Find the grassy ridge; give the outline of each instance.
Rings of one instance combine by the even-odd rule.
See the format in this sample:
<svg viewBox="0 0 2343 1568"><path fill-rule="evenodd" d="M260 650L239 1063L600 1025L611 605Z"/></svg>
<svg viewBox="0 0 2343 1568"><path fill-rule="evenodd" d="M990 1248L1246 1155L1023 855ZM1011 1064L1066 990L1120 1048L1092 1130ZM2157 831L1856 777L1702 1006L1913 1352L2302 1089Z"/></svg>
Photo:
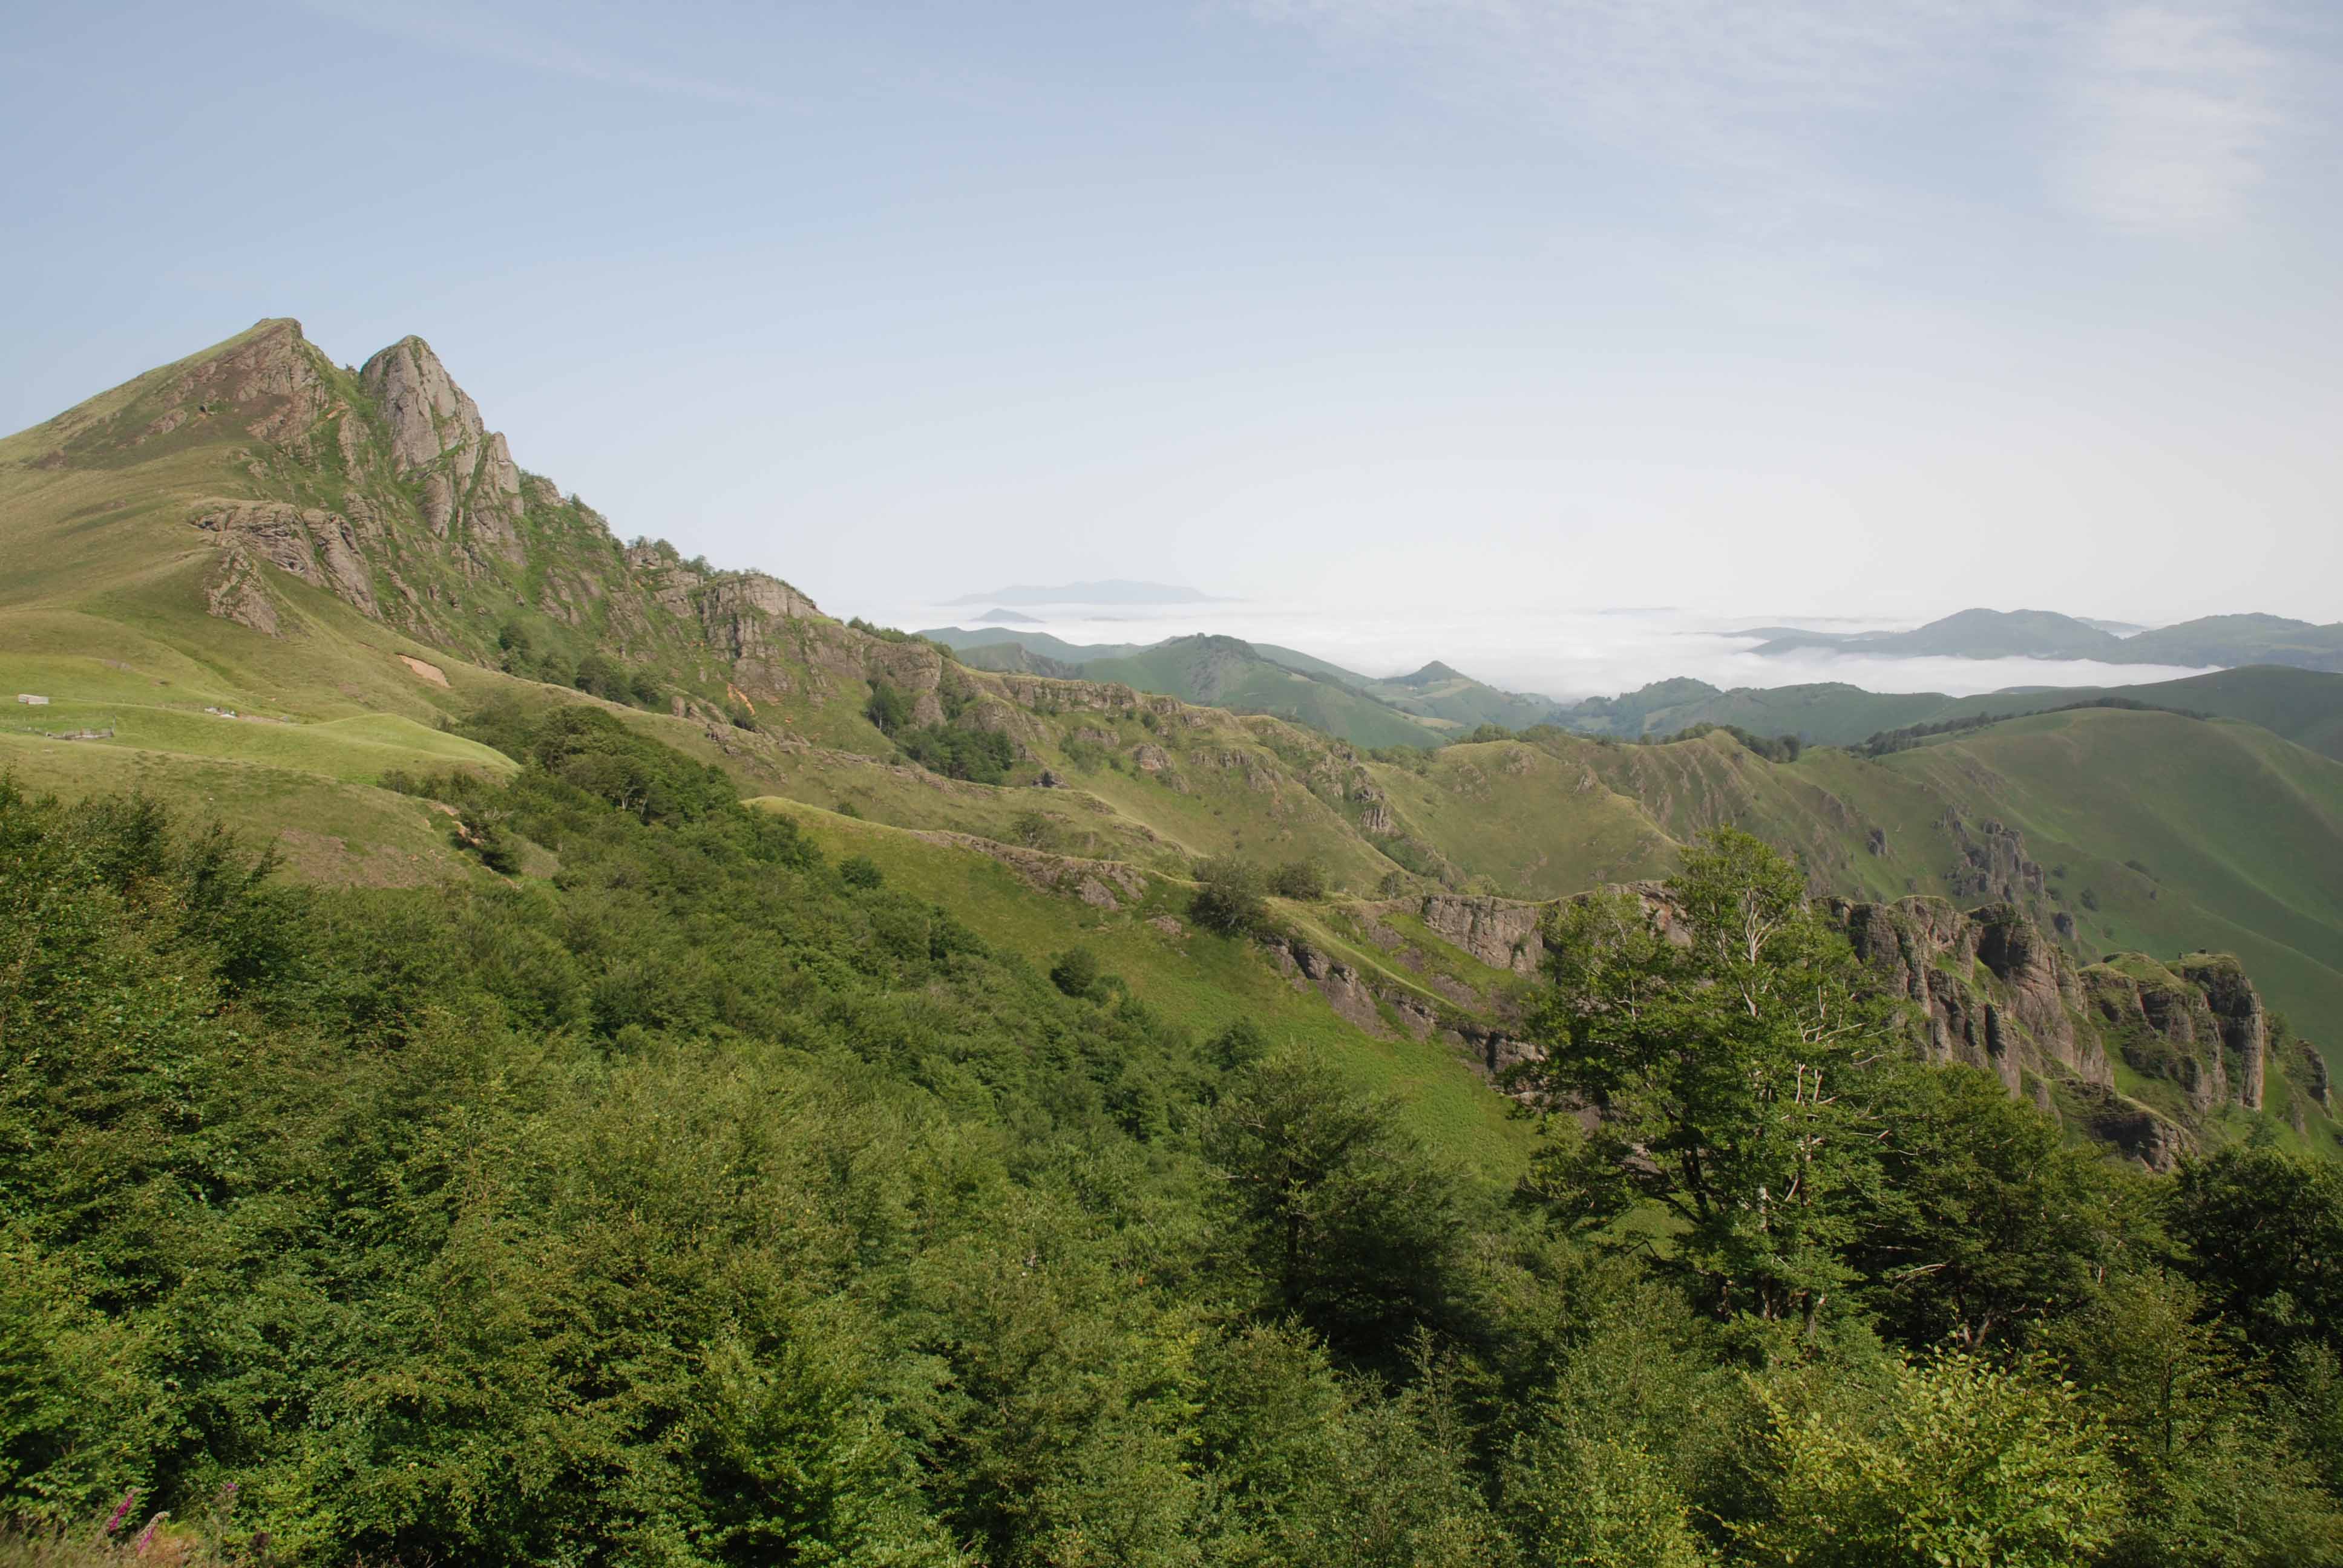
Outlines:
<svg viewBox="0 0 2343 1568"><path fill-rule="evenodd" d="M2208 946L2237 952L2267 995L2331 1052L2343 1020L2343 768L2245 723L2197 721L2167 714L2097 709L2028 718L1886 758L1883 766L1947 798L1997 813L2025 832L2030 852L2044 864L2066 868L2056 884L2087 944L2167 953ZM2082 907L2086 888L2099 909Z"/></svg>

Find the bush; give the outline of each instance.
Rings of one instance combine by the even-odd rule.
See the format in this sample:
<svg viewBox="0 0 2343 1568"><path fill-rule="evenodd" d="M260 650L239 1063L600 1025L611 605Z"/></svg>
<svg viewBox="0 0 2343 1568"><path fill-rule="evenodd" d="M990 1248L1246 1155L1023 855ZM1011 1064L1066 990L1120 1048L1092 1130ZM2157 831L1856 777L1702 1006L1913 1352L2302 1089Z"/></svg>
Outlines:
<svg viewBox="0 0 2343 1568"><path fill-rule="evenodd" d="M1101 981L1101 967L1095 954L1086 947L1076 946L1061 954L1050 970L1050 979L1061 992L1070 997L1091 998L1100 991Z"/></svg>
<svg viewBox="0 0 2343 1568"><path fill-rule="evenodd" d="M913 706L900 690L884 680L873 680L871 695L864 709L865 717L883 734L893 736L910 725L913 716Z"/></svg>
<svg viewBox="0 0 2343 1568"><path fill-rule="evenodd" d="M1233 856L1221 856L1199 863L1195 872L1200 885L1190 903L1190 917L1199 925L1225 935L1252 935L1268 929L1268 913L1260 870L1249 862Z"/></svg>
<svg viewBox="0 0 2343 1568"><path fill-rule="evenodd" d="M943 725L930 725L896 736L905 758L930 771L957 779L993 785L1002 784L1015 759L1014 745L1004 733L951 729Z"/></svg>
<svg viewBox="0 0 2343 1568"><path fill-rule="evenodd" d="M840 880L849 887L866 890L876 890L883 884L883 873L874 861L865 856L853 856L841 860L839 866Z"/></svg>
<svg viewBox="0 0 2343 1568"><path fill-rule="evenodd" d="M628 678L628 692L635 703L647 708L657 706L660 700L662 689L659 681L649 670L636 669Z"/></svg>
<svg viewBox="0 0 2343 1568"><path fill-rule="evenodd" d="M616 663L598 652L589 652L578 661L571 682L577 689L608 700L623 702L628 699L630 689L626 674Z"/></svg>
<svg viewBox="0 0 2343 1568"><path fill-rule="evenodd" d="M1269 1038L1260 1026L1250 1020L1241 1019L1232 1023L1205 1046L1205 1059L1224 1070L1233 1070L1248 1067L1266 1057L1270 1047Z"/></svg>
<svg viewBox="0 0 2343 1568"><path fill-rule="evenodd" d="M1325 898L1328 890L1324 868L1315 859L1305 859L1286 863L1279 868L1272 879L1272 889L1278 896L1302 901L1317 901Z"/></svg>

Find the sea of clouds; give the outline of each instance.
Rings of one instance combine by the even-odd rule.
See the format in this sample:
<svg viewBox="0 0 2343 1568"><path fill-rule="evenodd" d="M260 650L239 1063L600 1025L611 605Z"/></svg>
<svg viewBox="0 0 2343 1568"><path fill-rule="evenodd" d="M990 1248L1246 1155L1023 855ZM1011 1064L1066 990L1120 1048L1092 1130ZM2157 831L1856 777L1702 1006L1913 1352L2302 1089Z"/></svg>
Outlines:
<svg viewBox="0 0 2343 1568"><path fill-rule="evenodd" d="M2200 672L2183 667L2022 658L1890 658L1820 650L1759 657L1756 638L1733 634L1754 627L1795 625L1821 630L1897 629L1915 623L1889 617L1750 614L1735 617L1663 608L1605 609L1494 609L1412 607L1386 611L1324 608L1252 600L1225 600L1194 605L1018 607L1037 624L1013 626L1080 644L1146 643L1193 633L1216 633L1292 648L1372 677L1401 676L1435 658L1493 686L1568 700L1625 692L1656 680L1688 676L1724 689L1836 681L1880 692L1938 692L1965 696L2021 687L2113 686L2169 679ZM990 605L902 605L871 618L909 629L980 625Z"/></svg>

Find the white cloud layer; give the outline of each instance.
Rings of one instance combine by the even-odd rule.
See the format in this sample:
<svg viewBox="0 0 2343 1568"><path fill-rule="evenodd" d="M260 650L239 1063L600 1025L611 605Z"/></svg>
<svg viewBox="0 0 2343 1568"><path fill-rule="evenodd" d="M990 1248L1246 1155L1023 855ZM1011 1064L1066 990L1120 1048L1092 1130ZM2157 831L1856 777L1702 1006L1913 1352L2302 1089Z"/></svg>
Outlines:
<svg viewBox="0 0 2343 1568"><path fill-rule="evenodd" d="M2036 659L1900 658L1809 651L1764 658L1750 651L1755 640L1725 634L1775 618L1759 614L1728 620L1667 608L1489 613L1432 605L1363 613L1239 601L1195 606L1026 608L1041 624L1014 629L1041 631L1074 644L1144 644L1176 636L1212 632L1293 648L1373 678L1405 674L1436 658L1493 685L1563 699L1622 693L1660 679L1688 676L1724 689L1840 682L1880 692L1939 692L1964 697L2019 687L2119 686L2177 678L2200 671L2180 667ZM973 624L988 606L900 606L877 612L881 619L911 629ZM1886 628L1899 623L1877 618L1845 617L1845 624ZM1799 624L1825 626L1843 618L1803 618Z"/></svg>

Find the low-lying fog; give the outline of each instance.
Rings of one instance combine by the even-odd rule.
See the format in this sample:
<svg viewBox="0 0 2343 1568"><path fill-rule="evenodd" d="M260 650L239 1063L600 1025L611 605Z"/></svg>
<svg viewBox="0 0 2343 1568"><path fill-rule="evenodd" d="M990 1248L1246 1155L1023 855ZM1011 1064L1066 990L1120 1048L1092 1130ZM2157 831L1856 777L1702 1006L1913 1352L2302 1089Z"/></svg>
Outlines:
<svg viewBox="0 0 2343 1568"><path fill-rule="evenodd" d="M1939 691L1963 697L2016 687L2125 685L2169 679L2200 672L2182 667L2019 658L1897 658L1816 651L1762 658L1751 652L1757 640L1726 634L1756 626L1797 625L1822 630L1896 629L1916 623L1894 618L1759 614L1728 617L1665 608L1528 611L1439 608L1338 613L1243 599L1199 605L1016 607L1037 624L1011 623L1011 629L1044 632L1075 644L1148 643L1191 633L1215 633L1290 648L1375 678L1405 674L1435 658L1495 686L1570 700L1631 690L1657 679L1688 676L1725 689L1838 681L1881 692ZM907 629L984 626L991 605L913 606L860 614Z"/></svg>

